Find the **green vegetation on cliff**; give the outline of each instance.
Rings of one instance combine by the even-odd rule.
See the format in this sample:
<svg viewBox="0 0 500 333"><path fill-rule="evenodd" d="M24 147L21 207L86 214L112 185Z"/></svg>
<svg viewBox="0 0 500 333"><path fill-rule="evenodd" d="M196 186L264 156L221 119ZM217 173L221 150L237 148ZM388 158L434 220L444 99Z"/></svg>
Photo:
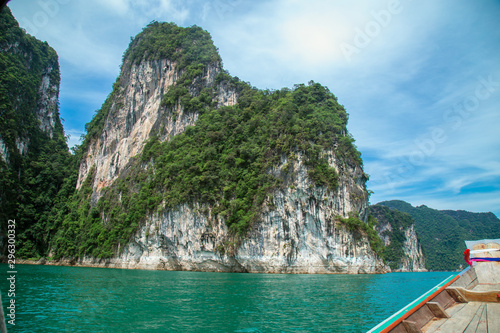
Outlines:
<svg viewBox="0 0 500 333"><path fill-rule="evenodd" d="M133 40L124 55L124 64L138 64L141 60L166 58L177 62L182 69L180 78L164 95L162 105L173 114L176 105L182 105L185 112L195 112L199 114L196 124L163 144L154 133L139 156L135 157L114 184L104 190L101 199L95 204L91 204L91 177L67 204L69 213L59 220L57 234L53 243L56 257L81 257L88 254L97 257L109 257L129 242L130 238L148 215L196 203L201 205L202 213L207 214L209 206L212 218L223 219L233 233L243 236L251 224L259 222L262 206L272 190L285 186L285 178L294 176L286 165L282 166L284 159L295 160L301 155L309 171L309 176L317 186L323 186L333 191L338 185L337 171L329 165L323 152L327 150L333 151L341 163L362 165L362 160L346 128L348 115L335 96L326 88L314 82L274 91L256 89L224 72L220 73L212 85L205 85L202 79L208 66L220 64L220 59L208 33L197 27L180 28L172 24L153 22ZM118 92L121 78L118 78L112 93L87 127L87 136L81 148L80 155L92 137L99 134L110 109L113 98ZM216 108L217 87L221 85L234 89L238 95L238 105ZM277 174L270 172L281 166L283 170Z"/></svg>
<svg viewBox="0 0 500 333"><path fill-rule="evenodd" d="M336 216L336 220L346 227L350 231L356 233L360 233L367 236L370 244L371 249L385 261L386 259L385 253L386 249L379 235L377 234L376 227L378 225L378 221L370 215L368 218L368 224L359 219L359 216L351 213L348 218L344 218L340 216Z"/></svg>
<svg viewBox="0 0 500 333"><path fill-rule="evenodd" d="M0 210L1 234L6 236L7 220L11 219L16 221L16 257L34 257L47 254L53 231L55 216L60 213L66 199L73 191L76 181L76 165L73 158L69 152L56 105L52 135L40 128L40 121L37 116L40 106L41 96L39 92L43 75L48 76L51 86L59 86L59 69L57 53L49 46L26 34L20 27L7 6L0 12L0 143L2 147L2 155L0 159Z"/></svg>
<svg viewBox="0 0 500 333"><path fill-rule="evenodd" d="M319 186L325 186L333 190L337 188L338 178L335 169L331 168L321 153L337 143L337 157L345 163L360 163L361 161L350 136L345 136L347 115L327 88L315 83L272 92L257 90L234 79L232 83L242 85L238 104L232 107L208 108L199 116L195 126L189 128L169 141L161 143L156 137L152 137L145 146L141 155L137 157L127 170L112 186L107 189L95 207L89 205L91 190L84 186L74 197L72 213L66 217L58 234L55 250L58 256L82 256L87 254L103 257L112 256L118 244L125 245L147 214L166 209L174 209L180 205L197 203L211 207L211 214L216 218L223 218L233 232L243 235L251 224L258 221L262 205L272 190L284 185L284 178L294 176L286 170L279 176L272 175L270 171L282 164L282 158L296 159L299 154L303 154L311 178ZM80 244L77 249L68 244Z"/></svg>
<svg viewBox="0 0 500 333"><path fill-rule="evenodd" d="M177 102L181 103L186 111L195 112L201 112L204 108L212 106L212 100L215 94L211 88L201 88L194 97L188 90L198 85L206 67L210 65L221 65L221 59L209 33L199 27L194 26L187 28L183 28L171 23L161 23L154 21L144 28L142 32L132 39L123 56L122 72L128 70L133 65L139 65L142 61L166 59L174 63L181 74L175 85L166 92L162 100L162 106L173 107ZM122 84L119 76L113 86L112 92L107 97L100 110L96 111L95 115L85 127L86 133L85 137L77 152L78 160L88 148L89 142L101 134L106 120L111 110L112 104L119 94L119 89Z"/></svg>
<svg viewBox="0 0 500 333"><path fill-rule="evenodd" d="M463 258L463 250L465 250L465 240L472 240L498 238L500 237L500 221L493 213L473 213L461 211L441 211L430 208L424 205L415 207L403 201L394 200L382 202L378 204L407 213L415 220L416 229L420 239L422 248L425 254L427 268L431 270L455 270L460 268L460 266L465 264Z"/></svg>
<svg viewBox="0 0 500 333"><path fill-rule="evenodd" d="M150 60L167 59L176 63L179 69L183 69L188 66L195 64L207 65L221 62L221 59L209 33L201 28L196 26L186 28L180 27L172 23L161 23L153 21L139 33L136 37L132 39L128 48L124 54L124 63L130 65L134 64L138 65L141 61ZM202 71L204 67L199 66L199 70Z"/></svg>
<svg viewBox="0 0 500 333"><path fill-rule="evenodd" d="M413 219L409 214L388 208L379 204L370 206L370 215L378 221L378 225L377 230L383 239L388 239L389 243L384 249L383 256L385 262L389 265L391 269L398 269L402 265L405 254L403 249L406 238L404 231L411 227L411 225L415 223ZM391 227L384 230L380 230L382 225Z"/></svg>

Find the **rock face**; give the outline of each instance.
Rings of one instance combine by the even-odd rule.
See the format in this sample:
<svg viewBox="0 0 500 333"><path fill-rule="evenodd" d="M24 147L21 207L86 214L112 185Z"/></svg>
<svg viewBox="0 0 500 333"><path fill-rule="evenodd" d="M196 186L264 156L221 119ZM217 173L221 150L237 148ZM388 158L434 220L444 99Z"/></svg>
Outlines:
<svg viewBox="0 0 500 333"><path fill-rule="evenodd" d="M21 75L32 80L29 84L37 90L26 92L25 86L18 86L9 93L10 98L9 103L11 107L24 117L23 125L16 128L18 135L15 139L15 146L18 152L22 156L26 156L28 152L30 143L30 136L33 135L32 131L29 127L33 121L30 119L28 114L24 114L26 109L35 116L38 121L37 125L39 129L46 133L52 138L57 124L60 124L58 110L59 82L60 82L58 61L55 52L49 46L36 41L34 46L28 45L19 37L19 39L13 38L6 39L0 46L0 51L6 55L11 59L16 59L16 65L21 64L15 75ZM8 147L0 135L0 154L2 159L8 164L10 155ZM37 53L39 52L49 53L42 59ZM41 51L35 48L39 47L50 49L50 51ZM1 84L4 84L11 86L7 80ZM6 10L5 16L12 14ZM55 55L49 55L52 51ZM35 44L38 42L41 46Z"/></svg>
<svg viewBox="0 0 500 333"><path fill-rule="evenodd" d="M379 273L388 271L381 258L374 253L365 234L348 230L337 217L347 217L353 212L366 222L368 215L368 203L365 185L366 177L361 166L338 161L333 151L323 151L329 165L335 169L339 177L338 186L333 192L325 186L316 186L309 178L304 156L300 154L293 160L283 157L280 165L268 172L279 174L293 171L288 183L270 195L264 203L259 223L253 225L245 237L238 237L229 231L224 220L211 214L212 207L195 202L178 206L174 209L160 209L146 218L128 244L124 245L119 253L111 259L99 260L88 256L80 259L78 264L130 268L211 271L281 273ZM167 141L195 123L199 115L196 111L189 111L178 101L173 107L161 102L165 94L180 81L183 74L180 64L168 59L151 59L133 62L126 59L112 93L107 102L109 109L103 122L102 131L90 140L80 165L77 188L81 187L94 169L95 175L92 180L93 204L100 196L101 191L119 177L133 157L141 152L149 138L154 135L161 141ZM216 108L238 104L239 97L236 89L224 81L217 81L216 76L223 71L220 63L213 63L204 67L189 89L190 95L197 96L203 87L213 87L216 93L213 99Z"/></svg>
<svg viewBox="0 0 500 333"><path fill-rule="evenodd" d="M263 215L263 221L252 231L251 236L238 247L237 260L250 272L305 273L372 273L383 272L385 268L383 264L374 254L366 238L350 232L336 220L336 215L347 216L349 212L357 211L364 215L366 211L366 201L362 200L358 202L351 200L350 193L363 192L365 181L355 182L355 178L362 175L362 171L357 167L341 170L331 153L329 160L331 164L343 176L335 193L330 193L323 187L314 186L307 175L307 170L300 155L297 161L292 162L293 173L295 177L288 188L275 192L271 203L268 203Z"/></svg>
<svg viewBox="0 0 500 333"><path fill-rule="evenodd" d="M263 220L242 243L228 235L228 230L224 223L216 223L195 212L198 210L185 206L177 210L149 217L147 224L142 227L118 257L103 261L87 258L80 261L83 265L126 268L231 272L272 273L383 273L389 270L381 260L375 256L366 238L352 233L332 220L322 220L318 215L314 216L302 209L308 206L308 202L296 201L291 196L292 202L280 203L267 213ZM324 212L314 211L320 215Z"/></svg>
<svg viewBox="0 0 500 333"><path fill-rule="evenodd" d="M370 212L378 221L377 232L386 246L386 259L391 267L392 271L403 272L416 272L427 271L425 264L425 260L419 240L416 232L414 220L408 215L395 210L392 210L384 206L376 205L370 207Z"/></svg>
<svg viewBox="0 0 500 333"><path fill-rule="evenodd" d="M126 268L209 271L267 273L383 273L390 270L377 255L373 252L365 235L349 231L336 220L336 216L347 216L349 212L358 211L364 217L367 213L367 200L351 200L351 193L364 193L363 171L357 166L343 170L336 166L332 153L330 160L342 176L338 188L333 195L322 187L316 187L309 179L300 155L297 161L292 162L296 177L287 189L276 191L266 203L261 222L256 225L243 240L230 235L227 225L222 221L200 213L205 207L184 205L173 211L166 211L150 216L119 256L103 262L90 258L83 259L80 264ZM281 167L273 172L282 172ZM287 163L285 158L283 165Z"/></svg>
<svg viewBox="0 0 500 333"><path fill-rule="evenodd" d="M1 110L0 119L2 126L0 130L0 161L5 162L7 167L11 167L11 159L17 160L25 158L32 144L37 144L33 138L38 135L38 130L47 135L52 139L57 125L62 130L58 112L58 101L60 77L57 54L47 43L43 43L28 35L22 30L7 6L0 11L0 30L2 37L0 41L0 51L2 55L2 76L0 80L0 88L2 92L0 99ZM16 167L20 164L15 161Z"/></svg>
<svg viewBox="0 0 500 333"><path fill-rule="evenodd" d="M0 137L0 155L2 159L4 162L9 163L9 154L8 147L2 139Z"/></svg>
<svg viewBox="0 0 500 333"><path fill-rule="evenodd" d="M490 239L494 235L500 235L500 220L492 213L476 213L460 210L456 211L446 210L439 210L423 205L414 207L409 203L399 200L393 200L377 203L380 205L409 214L414 219L416 227L426 259L426 265L429 270L436 271L445 271L460 270L464 262L462 250L465 250L465 241L472 239Z"/></svg>
<svg viewBox="0 0 500 333"><path fill-rule="evenodd" d="M46 68L43 69L41 83L38 92L39 98L35 114L40 123L39 126L41 130L49 134L50 138L53 137L56 124L59 120L57 109L57 105L59 93L59 73L56 77L50 76L54 70L59 71L59 68L54 69L54 64L49 63Z"/></svg>
<svg viewBox="0 0 500 333"><path fill-rule="evenodd" d="M112 97L109 113L104 123L103 131L95 140L91 141L89 148L80 166L77 188L80 188L92 167L95 167L96 173L93 184L97 198L101 189L111 184L118 176L130 159L140 153L145 143L155 131L161 130L160 140L164 141L184 131L187 126L193 126L198 117L198 112L185 112L183 105L177 104L172 110L161 104L162 98L169 88L175 85L183 71L177 70L177 64L166 59L142 61L139 65L126 63L117 83L116 92ZM235 91L221 85L218 89L218 106L235 104L237 97ZM206 66L203 74L199 79L204 86L210 86L214 84L214 79L221 70L220 66L216 65Z"/></svg>
<svg viewBox="0 0 500 333"><path fill-rule="evenodd" d="M404 253L403 262L401 266L400 271L405 272L419 272L428 271L425 267L425 259L417 235L414 223L411 227L405 230L405 237L406 239L404 243L403 248Z"/></svg>

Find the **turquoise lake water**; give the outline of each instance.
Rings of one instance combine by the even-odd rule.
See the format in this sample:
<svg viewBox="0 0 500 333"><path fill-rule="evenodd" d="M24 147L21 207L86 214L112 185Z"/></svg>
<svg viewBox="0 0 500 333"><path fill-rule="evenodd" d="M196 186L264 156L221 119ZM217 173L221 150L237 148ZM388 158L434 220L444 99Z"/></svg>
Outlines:
<svg viewBox="0 0 500 333"><path fill-rule="evenodd" d="M452 274L448 272L414 273L395 273L379 275L296 275L183 272L130 270L95 268L16 265L16 326L7 324L8 332L345 332L365 332ZM8 294L7 265L0 264L0 285L5 312L9 299Z"/></svg>

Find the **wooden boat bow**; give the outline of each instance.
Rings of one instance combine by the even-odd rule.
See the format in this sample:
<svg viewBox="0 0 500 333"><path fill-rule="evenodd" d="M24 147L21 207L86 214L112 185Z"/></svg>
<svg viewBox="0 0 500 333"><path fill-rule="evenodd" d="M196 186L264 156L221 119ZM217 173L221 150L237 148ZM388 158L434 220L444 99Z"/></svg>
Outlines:
<svg viewBox="0 0 500 333"><path fill-rule="evenodd" d="M495 333L500 333L500 263L497 258L500 258L500 239L495 240L465 241L468 249L464 260L472 264L457 275L453 275L448 278L369 331L367 333L384 333L388 332L397 333L443 332L454 333L476 332Z"/></svg>

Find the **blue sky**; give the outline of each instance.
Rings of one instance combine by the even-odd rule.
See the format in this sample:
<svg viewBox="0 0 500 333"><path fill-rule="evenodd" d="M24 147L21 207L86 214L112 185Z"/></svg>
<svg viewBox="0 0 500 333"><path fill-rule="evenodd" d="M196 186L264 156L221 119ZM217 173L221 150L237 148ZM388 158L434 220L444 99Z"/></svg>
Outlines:
<svg viewBox="0 0 500 333"><path fill-rule="evenodd" d="M60 98L60 110L66 133L71 135L70 145L77 144L86 124L103 103L119 73L121 58L131 38L152 20L174 22L181 26L198 25L210 32L223 60L224 69L259 88L278 89L313 80L329 87L350 114L348 129L353 135L364 160L364 169L371 177L367 187L374 192L369 201L376 203L383 200L400 199L415 205L423 204L436 209L460 209L478 212L492 211L500 217L500 0L473 1L463 0L421 1L399 0L381 1L271 0L267 1L221 0L210 1L144 0L12 0L9 5L15 17L27 32L48 43L58 51L62 76Z"/></svg>

